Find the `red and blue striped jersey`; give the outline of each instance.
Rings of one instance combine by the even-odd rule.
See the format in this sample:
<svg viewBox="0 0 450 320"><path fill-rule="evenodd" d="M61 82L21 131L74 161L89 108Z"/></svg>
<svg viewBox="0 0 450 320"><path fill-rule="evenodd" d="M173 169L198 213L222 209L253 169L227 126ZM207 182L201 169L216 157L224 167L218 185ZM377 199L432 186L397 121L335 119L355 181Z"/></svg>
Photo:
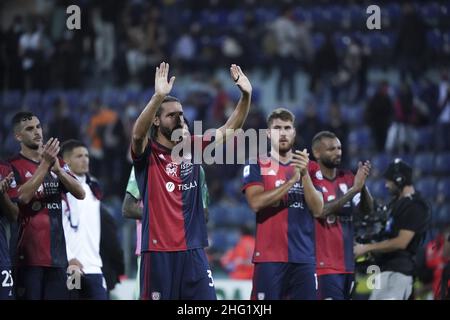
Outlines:
<svg viewBox="0 0 450 320"><path fill-rule="evenodd" d="M64 233L62 223L62 198L67 191L63 185L59 180L55 173L49 171L44 180L29 203L25 204L18 203L19 207L19 235L17 247L17 264L23 266L67 267L66 247ZM39 163L25 157L20 154L10 160L18 187L24 184L33 176L39 165ZM68 167L60 158L60 165L66 172L70 172Z"/></svg>
<svg viewBox="0 0 450 320"><path fill-rule="evenodd" d="M273 206L265 208L256 213L256 236L255 249L253 257L253 262L286 262L315 264L314 219L305 201L303 186L298 181L288 192L280 202ZM258 159L256 164L245 164L243 171L243 193L249 187L253 185L259 185L263 187L265 191L275 189L287 181L294 175L294 169L289 163L285 164L280 163L272 158L262 157Z"/></svg>
<svg viewBox="0 0 450 320"><path fill-rule="evenodd" d="M0 269L2 269L1 267L10 267L11 265L10 253L9 244L9 240L7 236L7 230L9 227L9 222L5 212L2 212L0 209ZM12 171L12 169L8 162L0 161L0 181L9 175ZM17 187L15 180L13 180L10 184L8 192L8 196L16 197Z"/></svg>
<svg viewBox="0 0 450 320"><path fill-rule="evenodd" d="M354 262L353 247L354 243L353 214L354 207L359 204L360 194L358 193L352 200L345 204L341 210L336 214L329 215L325 218L316 219L316 253L317 275L329 274L354 273ZM330 180L323 176L320 170L320 166L315 162L310 162L311 171L311 177L315 186L321 189L325 203L341 198L353 185L354 175L351 171L338 169L335 178Z"/></svg>
<svg viewBox="0 0 450 320"><path fill-rule="evenodd" d="M171 150L154 141L149 140L146 148L142 155L136 157L132 152L136 178L143 203L142 236L142 245L141 252L152 251L183 251L208 246L206 223L204 216L202 193L200 178L200 164L194 164L188 159L178 164L171 159ZM202 139L198 136L194 137Z"/></svg>

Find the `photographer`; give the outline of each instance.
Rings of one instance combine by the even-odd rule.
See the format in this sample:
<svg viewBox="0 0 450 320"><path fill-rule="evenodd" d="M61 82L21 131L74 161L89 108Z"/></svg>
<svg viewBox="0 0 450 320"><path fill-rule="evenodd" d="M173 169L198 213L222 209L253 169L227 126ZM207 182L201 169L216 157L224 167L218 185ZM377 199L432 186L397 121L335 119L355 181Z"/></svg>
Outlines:
<svg viewBox="0 0 450 320"><path fill-rule="evenodd" d="M371 300L405 300L409 298L412 292L413 278L415 267L414 256L426 233L429 228L431 216L430 209L425 200L416 192L412 183L412 168L400 159L395 159L388 167L384 174L387 189L395 197L389 206L390 214L385 228L386 240L379 242L367 244L357 244L354 248L355 257L370 253L377 253L377 262L381 269L379 281L380 286L374 289L370 297Z"/></svg>

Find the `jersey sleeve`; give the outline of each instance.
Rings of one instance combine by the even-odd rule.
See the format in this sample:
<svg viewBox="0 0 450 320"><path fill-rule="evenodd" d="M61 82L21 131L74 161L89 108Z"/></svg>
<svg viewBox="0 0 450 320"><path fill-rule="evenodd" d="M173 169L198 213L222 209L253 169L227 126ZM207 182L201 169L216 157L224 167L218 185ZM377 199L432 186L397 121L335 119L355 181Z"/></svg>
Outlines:
<svg viewBox="0 0 450 320"><path fill-rule="evenodd" d="M137 200L141 199L140 198L140 194L137 182L136 180L134 167L132 167L132 168L128 181L126 189L126 192L130 194L132 196Z"/></svg>
<svg viewBox="0 0 450 320"><path fill-rule="evenodd" d="M263 180L261 174L261 168L259 164L258 163L254 164L249 164L244 165L243 169L242 178L242 192L246 192L244 191L249 187L253 185L259 185L263 186Z"/></svg>
<svg viewBox="0 0 450 320"><path fill-rule="evenodd" d="M318 191L322 194L322 187L323 177L318 163L314 161L309 161L308 166L308 172L309 174L314 187Z"/></svg>
<svg viewBox="0 0 450 320"><path fill-rule="evenodd" d="M151 140L149 139L146 147L144 151L141 155L136 155L131 147L131 155L133 162L134 167L138 170L141 171L148 165L148 162L149 156L151 152Z"/></svg>

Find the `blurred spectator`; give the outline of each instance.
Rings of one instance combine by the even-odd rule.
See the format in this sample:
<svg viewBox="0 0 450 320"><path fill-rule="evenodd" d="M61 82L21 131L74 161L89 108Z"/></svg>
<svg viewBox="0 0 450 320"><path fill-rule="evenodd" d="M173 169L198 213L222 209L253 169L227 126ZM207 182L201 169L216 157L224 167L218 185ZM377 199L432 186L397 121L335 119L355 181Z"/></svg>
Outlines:
<svg viewBox="0 0 450 320"><path fill-rule="evenodd" d="M414 111L414 105L413 107L414 99L411 87L407 82L403 82L400 87L398 95L394 105L394 114L393 123L389 126L386 144L386 151L392 154L396 152L402 154L415 150L416 141L415 140L415 132L413 127Z"/></svg>
<svg viewBox="0 0 450 320"><path fill-rule="evenodd" d="M61 96L54 101L53 108L53 116L50 120L48 127L48 132L47 136L58 138L61 141L66 141L72 139L79 140L80 136L79 127L75 121L73 115L71 115L67 107L66 101Z"/></svg>
<svg viewBox="0 0 450 320"><path fill-rule="evenodd" d="M414 9L414 5L411 3L405 3L403 6L403 14L400 25L394 50L399 66L401 79L406 81L408 76L411 76L414 81L418 79L425 69L426 63L426 58L425 56L427 47L426 36L427 28L420 14Z"/></svg>
<svg viewBox="0 0 450 320"><path fill-rule="evenodd" d="M334 74L337 70L338 66L338 58L337 54L332 38L332 34L326 34L324 43L317 51L315 55L313 67L310 84L310 90L315 94L319 93L322 86L329 84L329 80Z"/></svg>
<svg viewBox="0 0 450 320"><path fill-rule="evenodd" d="M103 265L102 270L105 279L109 299L109 293L120 281L119 277L125 273L124 260L124 255L118 236L119 235L116 223L113 217L104 206L101 206L101 227L100 250L100 254Z"/></svg>
<svg viewBox="0 0 450 320"><path fill-rule="evenodd" d="M283 101L283 90L286 86L288 89L288 96L290 101L294 101L296 98L295 81L295 75L297 63L296 56L298 53L298 28L294 21L293 12L293 8L290 6L286 6L283 10L283 14L275 20L271 26L271 31L273 34L276 45L277 61L279 72L278 84L276 89L278 100Z"/></svg>
<svg viewBox="0 0 450 320"><path fill-rule="evenodd" d="M437 129L437 137L450 137L450 85L448 77L448 74L443 74L442 79L439 85L439 94L438 107L439 111ZM450 144L449 139L445 138L444 139L440 138L438 146L439 149L450 149Z"/></svg>
<svg viewBox="0 0 450 320"><path fill-rule="evenodd" d="M449 251L450 246L446 239L450 234L450 226L445 226L442 230L438 235L425 246L425 250L424 261L419 261L419 265L422 264L432 273L431 282L431 287L433 294L434 300L441 300L441 281L443 274L444 266L450 261L449 257L444 256L444 251ZM422 275L421 280L425 280ZM423 275L423 272L420 273Z"/></svg>
<svg viewBox="0 0 450 320"><path fill-rule="evenodd" d="M329 111L329 119L328 124L324 126L324 130L332 131L337 136L338 136L342 146L347 146L347 139L349 132L349 126L346 120L342 115L340 106L336 103L331 103ZM342 157L342 161L343 165L347 165L347 152L343 152Z"/></svg>
<svg viewBox="0 0 450 320"><path fill-rule="evenodd" d="M13 19L13 21L11 25L2 37L2 46L0 49L0 58L4 69L4 73L6 77L6 82L4 87L10 89L19 89L23 88L23 71L21 63L21 58L19 54L19 40L24 30L24 25L22 16L16 15Z"/></svg>
<svg viewBox="0 0 450 320"><path fill-rule="evenodd" d="M382 81L379 85L377 90L373 96L370 99L365 111L365 121L370 128L375 141L375 145L378 152L383 152L385 147L387 132L392 120L393 110L393 105L388 92L389 87L387 81Z"/></svg>
<svg viewBox="0 0 450 320"><path fill-rule="evenodd" d="M220 261L224 269L229 273L229 278L237 280L252 279L254 267L252 261L253 253L255 245L255 239L253 235L253 231L251 227L245 225L241 227L241 235L239 240L235 247L227 251Z"/></svg>
<svg viewBox="0 0 450 320"><path fill-rule="evenodd" d="M320 119L317 113L317 109L315 103L311 100L306 107L306 111L304 116L298 118L298 123L296 127L296 133L297 131L296 140L296 147L300 149L306 148L311 151L311 142L313 138L316 133L323 130L324 125Z"/></svg>

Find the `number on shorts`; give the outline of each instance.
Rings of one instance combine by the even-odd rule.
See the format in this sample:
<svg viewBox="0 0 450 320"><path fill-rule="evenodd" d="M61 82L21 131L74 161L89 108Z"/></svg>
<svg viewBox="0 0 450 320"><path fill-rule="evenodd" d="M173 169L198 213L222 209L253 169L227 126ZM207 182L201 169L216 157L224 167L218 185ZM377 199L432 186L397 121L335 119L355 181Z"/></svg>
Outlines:
<svg viewBox="0 0 450 320"><path fill-rule="evenodd" d="M1 273L4 278L2 282L2 287L12 287L13 285L13 279L10 270L3 270Z"/></svg>
<svg viewBox="0 0 450 320"><path fill-rule="evenodd" d="M207 271L208 275L208 279L209 277L211 280L212 281L208 284L210 287L214 287L214 281L213 279L211 270L208 269Z"/></svg>

